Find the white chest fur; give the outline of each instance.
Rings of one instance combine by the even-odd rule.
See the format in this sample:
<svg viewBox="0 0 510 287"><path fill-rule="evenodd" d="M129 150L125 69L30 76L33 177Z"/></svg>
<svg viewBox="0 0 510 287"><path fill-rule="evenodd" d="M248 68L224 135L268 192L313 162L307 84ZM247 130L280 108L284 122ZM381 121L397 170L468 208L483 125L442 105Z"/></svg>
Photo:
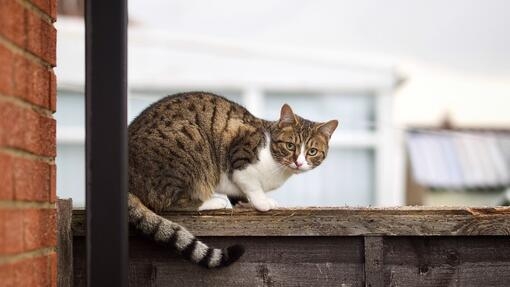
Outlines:
<svg viewBox="0 0 510 287"><path fill-rule="evenodd" d="M273 159L268 143L259 153L259 161L256 162L239 171L235 171L237 181L243 181L238 184L232 181L226 174L222 174L221 177L220 182L216 188L215 192L218 193L230 195L241 195L244 193L240 190L239 185L244 186L248 185L255 189L261 188L265 192L273 190L281 186L293 173L289 170L281 165Z"/></svg>

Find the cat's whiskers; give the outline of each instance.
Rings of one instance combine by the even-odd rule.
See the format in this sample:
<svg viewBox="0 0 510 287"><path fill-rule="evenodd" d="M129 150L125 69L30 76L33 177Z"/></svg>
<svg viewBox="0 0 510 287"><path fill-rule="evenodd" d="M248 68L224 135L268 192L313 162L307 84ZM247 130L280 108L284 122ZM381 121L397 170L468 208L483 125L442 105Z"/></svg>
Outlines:
<svg viewBox="0 0 510 287"><path fill-rule="evenodd" d="M286 165L290 164L290 162L284 161L281 165L277 166L277 167L270 171L271 176L272 175L276 173L286 169L287 168L291 168Z"/></svg>
<svg viewBox="0 0 510 287"><path fill-rule="evenodd" d="M281 171L285 169L287 167L284 165L280 165L270 171L270 173L271 175Z"/></svg>

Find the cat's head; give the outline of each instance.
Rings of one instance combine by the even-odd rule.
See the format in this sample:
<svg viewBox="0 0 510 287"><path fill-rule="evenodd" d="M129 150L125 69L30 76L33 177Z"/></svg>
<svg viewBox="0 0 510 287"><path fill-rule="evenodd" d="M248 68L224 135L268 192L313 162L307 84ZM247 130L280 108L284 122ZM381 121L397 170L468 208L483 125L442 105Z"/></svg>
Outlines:
<svg viewBox="0 0 510 287"><path fill-rule="evenodd" d="M329 145L329 141L338 124L338 120L333 120L323 123L313 122L302 118L294 114L289 105L285 104L281 107L280 119L274 123L271 129L271 144L270 148L273 158L282 165L296 173L307 171L319 166L327 156Z"/></svg>

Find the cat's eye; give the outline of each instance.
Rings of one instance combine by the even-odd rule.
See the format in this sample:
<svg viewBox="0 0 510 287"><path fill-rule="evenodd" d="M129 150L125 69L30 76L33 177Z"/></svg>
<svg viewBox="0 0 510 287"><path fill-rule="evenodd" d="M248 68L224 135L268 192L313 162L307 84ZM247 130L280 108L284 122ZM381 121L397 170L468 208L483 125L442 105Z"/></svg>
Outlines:
<svg viewBox="0 0 510 287"><path fill-rule="evenodd" d="M286 148L289 150L294 151L295 149L295 144L291 143L286 143Z"/></svg>
<svg viewBox="0 0 510 287"><path fill-rule="evenodd" d="M317 153L317 149L313 148L312 148L308 150L308 154L311 156L315 156Z"/></svg>

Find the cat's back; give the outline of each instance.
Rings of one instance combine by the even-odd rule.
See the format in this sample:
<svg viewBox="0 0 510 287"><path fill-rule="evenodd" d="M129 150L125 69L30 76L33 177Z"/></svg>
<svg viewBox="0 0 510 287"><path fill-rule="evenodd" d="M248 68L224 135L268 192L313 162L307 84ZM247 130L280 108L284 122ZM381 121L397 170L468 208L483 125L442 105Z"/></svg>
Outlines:
<svg viewBox="0 0 510 287"><path fill-rule="evenodd" d="M249 111L242 106L221 96L206 92L187 92L168 96L154 103L143 111L140 115L135 118L129 127L129 136L139 133L147 132L161 127L170 128L181 125L183 123L200 127L206 132L212 135L231 129L233 126L246 125L260 125L261 121L253 116Z"/></svg>

